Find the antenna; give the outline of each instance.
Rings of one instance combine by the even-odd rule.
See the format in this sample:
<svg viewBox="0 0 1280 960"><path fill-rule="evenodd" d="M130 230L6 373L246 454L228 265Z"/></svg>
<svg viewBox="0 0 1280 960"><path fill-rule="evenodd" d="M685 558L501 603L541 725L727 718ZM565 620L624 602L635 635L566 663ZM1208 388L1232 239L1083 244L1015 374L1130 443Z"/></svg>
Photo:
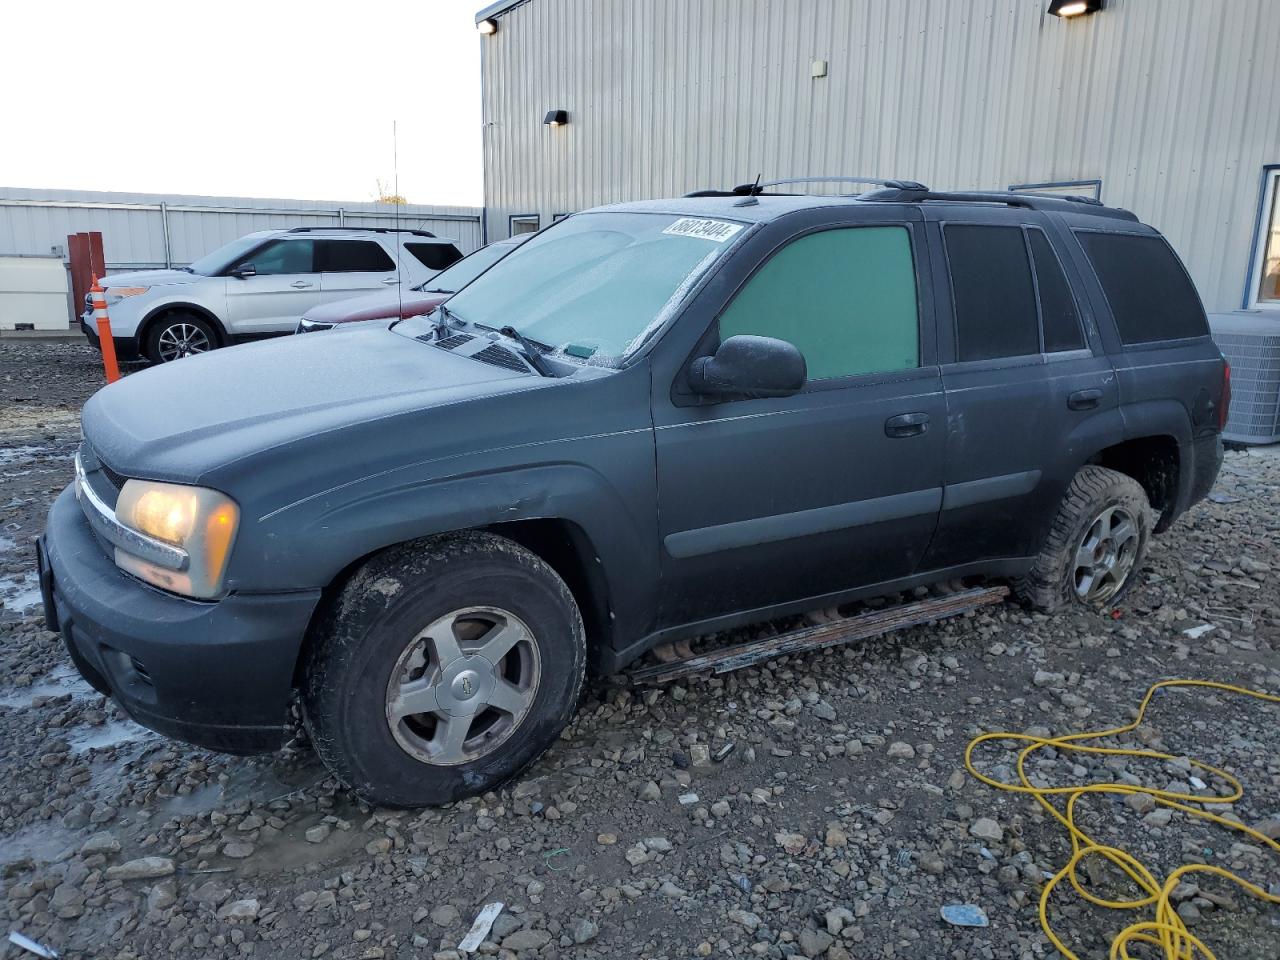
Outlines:
<svg viewBox="0 0 1280 960"><path fill-rule="evenodd" d="M734 203L733 207L742 207L754 205L758 205L759 202L757 196L760 191L762 173L758 173L755 183L750 187L747 197Z"/></svg>
<svg viewBox="0 0 1280 960"><path fill-rule="evenodd" d="M397 121L393 118L393 168L395 220L395 251L397 274L397 321L403 316L403 285L404 277L401 252L402 246L400 215L400 209L403 199L399 192L398 173L398 132Z"/></svg>

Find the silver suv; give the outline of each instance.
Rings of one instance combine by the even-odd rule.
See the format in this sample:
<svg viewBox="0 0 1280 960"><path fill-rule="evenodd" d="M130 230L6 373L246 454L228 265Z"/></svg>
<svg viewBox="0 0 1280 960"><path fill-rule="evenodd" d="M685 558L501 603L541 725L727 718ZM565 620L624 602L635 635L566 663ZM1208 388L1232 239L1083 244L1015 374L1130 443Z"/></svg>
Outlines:
<svg viewBox="0 0 1280 960"><path fill-rule="evenodd" d="M117 357L166 362L241 341L292 333L302 315L316 305L402 285L407 288L420 284L462 257L454 242L425 231L343 227L300 228L254 232L222 247L183 268L112 274L103 280ZM99 347L91 300L87 297L80 326L90 342Z"/></svg>

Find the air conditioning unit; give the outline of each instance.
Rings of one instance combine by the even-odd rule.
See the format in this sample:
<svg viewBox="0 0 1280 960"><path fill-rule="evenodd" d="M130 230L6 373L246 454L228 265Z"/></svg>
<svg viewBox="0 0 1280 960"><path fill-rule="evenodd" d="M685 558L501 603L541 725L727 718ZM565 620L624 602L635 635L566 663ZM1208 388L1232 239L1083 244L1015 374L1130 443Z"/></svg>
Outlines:
<svg viewBox="0 0 1280 960"><path fill-rule="evenodd" d="M1232 398L1229 419L1223 435L1225 440L1245 444L1266 444L1280 441L1280 317L1255 314L1238 313L1210 315L1212 337L1231 366Z"/></svg>

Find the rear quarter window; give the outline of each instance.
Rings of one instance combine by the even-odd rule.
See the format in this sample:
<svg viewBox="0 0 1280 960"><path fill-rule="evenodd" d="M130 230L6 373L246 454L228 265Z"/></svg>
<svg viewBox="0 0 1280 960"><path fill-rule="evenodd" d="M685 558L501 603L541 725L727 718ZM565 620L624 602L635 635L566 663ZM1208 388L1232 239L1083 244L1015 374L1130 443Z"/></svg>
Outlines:
<svg viewBox="0 0 1280 960"><path fill-rule="evenodd" d="M429 269L439 271L444 269L461 259L463 254L453 244L445 243L427 243L411 242L405 244L405 249L411 253L419 262Z"/></svg>
<svg viewBox="0 0 1280 960"><path fill-rule="evenodd" d="M1185 270L1170 246L1162 237L1085 231L1075 231L1099 279L1123 343L1131 345L1204 336L1208 334L1207 321L1198 295Z"/></svg>

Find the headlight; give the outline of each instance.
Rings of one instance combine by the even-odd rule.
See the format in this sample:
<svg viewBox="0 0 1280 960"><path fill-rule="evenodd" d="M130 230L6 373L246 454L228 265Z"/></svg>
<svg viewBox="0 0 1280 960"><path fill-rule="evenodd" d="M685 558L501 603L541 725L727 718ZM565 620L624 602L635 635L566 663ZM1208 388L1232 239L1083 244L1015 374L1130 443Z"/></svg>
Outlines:
<svg viewBox="0 0 1280 960"><path fill-rule="evenodd" d="M105 292L105 298L108 305L120 302L124 298L135 296L145 293L151 288L148 286L138 286L134 287L119 287L107 288Z"/></svg>
<svg viewBox="0 0 1280 960"><path fill-rule="evenodd" d="M176 571L140 558L123 549L116 548L115 559L118 566L148 582L174 592L197 598L211 598L221 594L223 577L238 525L239 511L235 502L222 493L199 487L131 479L124 484L115 507L116 519L130 529L178 548L189 556L185 571Z"/></svg>

